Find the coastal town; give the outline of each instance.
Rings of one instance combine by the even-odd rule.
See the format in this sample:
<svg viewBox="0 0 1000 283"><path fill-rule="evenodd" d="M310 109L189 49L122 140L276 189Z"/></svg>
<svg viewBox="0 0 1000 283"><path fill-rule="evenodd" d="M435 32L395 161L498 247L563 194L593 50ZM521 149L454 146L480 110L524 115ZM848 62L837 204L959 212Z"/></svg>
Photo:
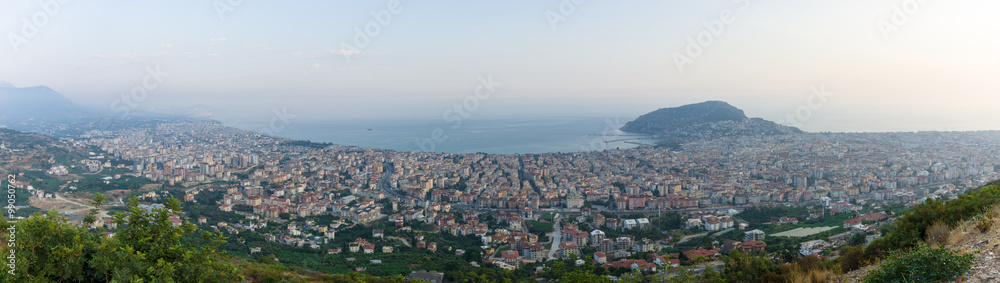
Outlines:
<svg viewBox="0 0 1000 283"><path fill-rule="evenodd" d="M793 256L823 256L855 239L868 242L880 236L880 227L894 220L898 209L915 205L930 197L948 199L1000 177L996 171L1000 158L996 132L843 133L831 134L816 133L730 137L686 143L681 151L647 145L629 149L569 153L511 154L406 152L288 140L207 122L180 122L110 131L93 130L70 142L99 149L132 165L90 164L129 171L124 175L145 178L163 188L134 194L155 205L170 187L183 189L183 202L196 203L205 194L220 196L211 209L234 217L222 219L178 213L171 221L188 221L238 237L252 231L268 242L316 250L345 261L355 271L371 270L390 259L369 257L415 250L452 255L474 266L495 265L504 269L534 268L532 272L542 272L542 263L557 259L602 266L609 270L642 270L650 273L681 265L720 265L712 261L726 251L789 253ZM760 219L751 212L760 208L785 209L785 216ZM261 247L248 246L246 252L251 255L262 252ZM63 168L53 167L48 174L61 174ZM105 219L91 225L112 223Z"/></svg>

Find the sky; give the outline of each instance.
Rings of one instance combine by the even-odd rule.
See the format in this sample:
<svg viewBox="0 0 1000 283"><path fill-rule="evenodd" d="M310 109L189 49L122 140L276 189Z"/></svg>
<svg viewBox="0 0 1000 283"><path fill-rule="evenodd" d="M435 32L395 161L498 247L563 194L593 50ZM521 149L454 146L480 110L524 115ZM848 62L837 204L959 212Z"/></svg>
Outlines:
<svg viewBox="0 0 1000 283"><path fill-rule="evenodd" d="M745 110L750 115L813 131L995 130L995 106L1000 104L1000 22L998 1L879 1L867 0L821 1L598 1L590 0L426 1L292 1L215 0L138 1L0 0L0 32L7 41L0 42L0 80L21 87L45 84L80 104L107 109L117 100L132 98L137 108L158 111L183 111L199 105L222 118L266 121L281 111L309 120L440 119L455 113L477 117L636 116L655 109L719 99Z"/></svg>

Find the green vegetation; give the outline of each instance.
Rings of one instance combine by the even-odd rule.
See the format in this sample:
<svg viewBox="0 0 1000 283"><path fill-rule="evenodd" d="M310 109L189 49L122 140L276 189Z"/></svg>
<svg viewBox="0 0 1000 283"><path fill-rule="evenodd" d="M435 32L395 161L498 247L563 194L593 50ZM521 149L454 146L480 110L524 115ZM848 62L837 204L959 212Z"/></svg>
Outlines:
<svg viewBox="0 0 1000 283"><path fill-rule="evenodd" d="M872 270L863 278L864 282L872 283L895 282L941 282L950 281L970 270L974 258L972 254L960 255L945 248L932 248L925 245L921 245L908 252L897 256L891 256L882 261L879 268Z"/></svg>
<svg viewBox="0 0 1000 283"><path fill-rule="evenodd" d="M180 211L180 202L171 197L167 202L167 209L155 209L151 212L140 209L136 198L129 198L128 213L116 213L114 221L120 226L113 237L105 237L103 229L90 229L69 223L66 218L57 212L39 213L17 222L16 246L7 246L8 241L3 241L4 251L13 248L16 252L16 268L12 275L2 276L0 282L351 282L386 283L408 282L399 275L380 277L357 273L332 275L278 264L273 257L255 262L233 257L215 251L227 241L222 235L201 231L199 237L197 228L189 222L175 228L169 220L172 211ZM100 207L104 196L98 193L93 200L96 207ZM93 212L86 217L92 221L95 216Z"/></svg>
<svg viewBox="0 0 1000 283"><path fill-rule="evenodd" d="M124 176L119 179L114 179L104 180L105 176L93 174L83 174L81 179L72 185L77 186L77 191L82 192L100 193L112 190L139 190L143 185L154 183L156 183L144 177Z"/></svg>
<svg viewBox="0 0 1000 283"><path fill-rule="evenodd" d="M39 190L43 190L49 192L58 191L60 186L65 183L65 181L61 181L51 177L43 171L33 171L30 170L21 172L22 176L16 178L21 181L26 181L30 184L35 188Z"/></svg>
<svg viewBox="0 0 1000 283"><path fill-rule="evenodd" d="M809 214L807 208L803 207L766 206L759 206L745 209L744 211L734 216L747 222L752 226L758 226L766 223L770 223L772 217L794 217L800 220L804 219Z"/></svg>
<svg viewBox="0 0 1000 283"><path fill-rule="evenodd" d="M683 142L680 140L676 138L665 138L658 140L655 144L656 147L661 148L666 148L671 150L678 151L682 149Z"/></svg>
<svg viewBox="0 0 1000 283"><path fill-rule="evenodd" d="M573 263L577 257L572 256L568 259L553 261L548 264L543 273L539 274L538 277L553 280L557 282L605 282L609 283L614 282L658 282L653 278L627 268L614 268L606 269L598 265L593 265L588 259L583 266L578 266ZM676 281L679 282L695 282L692 275L689 281ZM524 279L517 281L535 282L535 280L528 281ZM618 279L613 279L609 276L614 276Z"/></svg>
<svg viewBox="0 0 1000 283"><path fill-rule="evenodd" d="M546 233L552 232L554 228L553 227L553 223L548 223L531 220L527 220L525 223L530 233L538 234L540 235Z"/></svg>
<svg viewBox="0 0 1000 283"><path fill-rule="evenodd" d="M881 257L890 251L903 250L916 247L920 241L924 240L928 228L939 221L953 228L961 222L982 214L988 208L998 203L1000 199L1000 188L995 181L983 187L973 190L961 195L955 200L947 201L928 199L925 203L918 205L897 220L894 228L884 229L890 231L885 237L875 240L867 247L865 254L871 259Z"/></svg>
<svg viewBox="0 0 1000 283"><path fill-rule="evenodd" d="M825 282L832 273L829 266L824 265L818 258L810 256L799 258L786 264L779 264L768 257L745 254L737 251L733 251L721 259L725 265L724 269L720 274L707 269L699 282Z"/></svg>
<svg viewBox="0 0 1000 283"><path fill-rule="evenodd" d="M722 257L726 268L720 275L721 279L727 282L785 282L781 276L782 271L778 265L769 259L745 254L737 251L732 251L728 256Z"/></svg>
<svg viewBox="0 0 1000 283"><path fill-rule="evenodd" d="M321 149L334 144L326 142L313 142L309 140L289 140L282 143L283 145L290 146L300 146L318 149Z"/></svg>
<svg viewBox="0 0 1000 283"><path fill-rule="evenodd" d="M203 191L195 196L196 202L190 202L185 204L183 210L190 219L197 219L201 217L205 217L212 220L210 224L214 224L218 222L239 223L247 217L234 212L227 212L219 210L218 206L223 197L224 192L220 191ZM183 194L178 191L171 191L171 197L178 197ZM241 209L249 209L252 213L252 207L241 205Z"/></svg>
<svg viewBox="0 0 1000 283"><path fill-rule="evenodd" d="M542 220L551 222L554 221L555 215L550 213L546 213L539 217L540 222Z"/></svg>
<svg viewBox="0 0 1000 283"><path fill-rule="evenodd" d="M861 247L845 247L842 251L842 255L838 260L838 264L840 268L841 272L848 272L859 269L865 265L864 258L864 249Z"/></svg>
<svg viewBox="0 0 1000 283"><path fill-rule="evenodd" d="M66 219L53 210L44 216L40 212L32 217L16 222L19 235L14 249L19 252L16 259L17 269L12 276L3 277L3 282L44 282L55 281L100 282L116 281L121 282L164 281L232 282L243 280L234 265L223 262L214 249L226 240L221 235L204 232L199 243L182 243L181 238L196 232L196 227L189 223L175 228L169 220L171 214L168 209L156 209L151 214L138 207L138 199L132 198L128 202L129 212L115 215L115 221L121 229L112 237L102 237L98 232L68 223ZM180 202L171 198L166 205L171 210L180 211ZM104 199L100 194L93 198L98 207ZM92 212L87 218L94 219Z"/></svg>

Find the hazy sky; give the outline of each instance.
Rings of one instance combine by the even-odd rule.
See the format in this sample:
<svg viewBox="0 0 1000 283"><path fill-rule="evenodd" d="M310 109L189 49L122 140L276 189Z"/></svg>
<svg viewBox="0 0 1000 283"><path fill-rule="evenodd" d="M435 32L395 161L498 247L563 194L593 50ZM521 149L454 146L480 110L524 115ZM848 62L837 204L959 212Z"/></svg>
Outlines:
<svg viewBox="0 0 1000 283"><path fill-rule="evenodd" d="M594 1L256 1L252 0L98 1L0 1L0 30L7 41L0 43L0 80L19 86L47 85L82 104L105 108L143 82L150 68L169 74L160 81L147 79L148 95L137 107L159 109L209 104L228 117L267 120L277 107L304 119L438 118L456 103L477 100L480 104L469 114L484 117L512 115L587 115L591 116L638 115L655 109L708 100L724 100L745 110L748 115L796 125L810 131L951 130L993 129L1000 95L1000 1ZM488 99L473 98L481 77L490 77L498 85ZM369 40L358 40L359 29Z"/></svg>

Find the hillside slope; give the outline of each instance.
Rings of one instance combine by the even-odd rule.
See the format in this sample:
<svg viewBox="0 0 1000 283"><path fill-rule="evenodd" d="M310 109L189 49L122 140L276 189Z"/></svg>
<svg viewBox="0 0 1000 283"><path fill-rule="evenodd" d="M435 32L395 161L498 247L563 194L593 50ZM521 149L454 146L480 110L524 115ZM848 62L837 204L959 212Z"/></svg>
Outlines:
<svg viewBox="0 0 1000 283"><path fill-rule="evenodd" d="M863 253L846 253L839 261L878 263L851 271L837 278L834 282L883 282L875 278L888 276L892 278L903 277L933 270L932 274L944 275L951 280L966 282L996 282L1000 275L1000 198L1000 182L996 181L970 191L953 200L944 201L931 199L904 213L886 235L863 248ZM927 281L902 278L908 280Z"/></svg>

